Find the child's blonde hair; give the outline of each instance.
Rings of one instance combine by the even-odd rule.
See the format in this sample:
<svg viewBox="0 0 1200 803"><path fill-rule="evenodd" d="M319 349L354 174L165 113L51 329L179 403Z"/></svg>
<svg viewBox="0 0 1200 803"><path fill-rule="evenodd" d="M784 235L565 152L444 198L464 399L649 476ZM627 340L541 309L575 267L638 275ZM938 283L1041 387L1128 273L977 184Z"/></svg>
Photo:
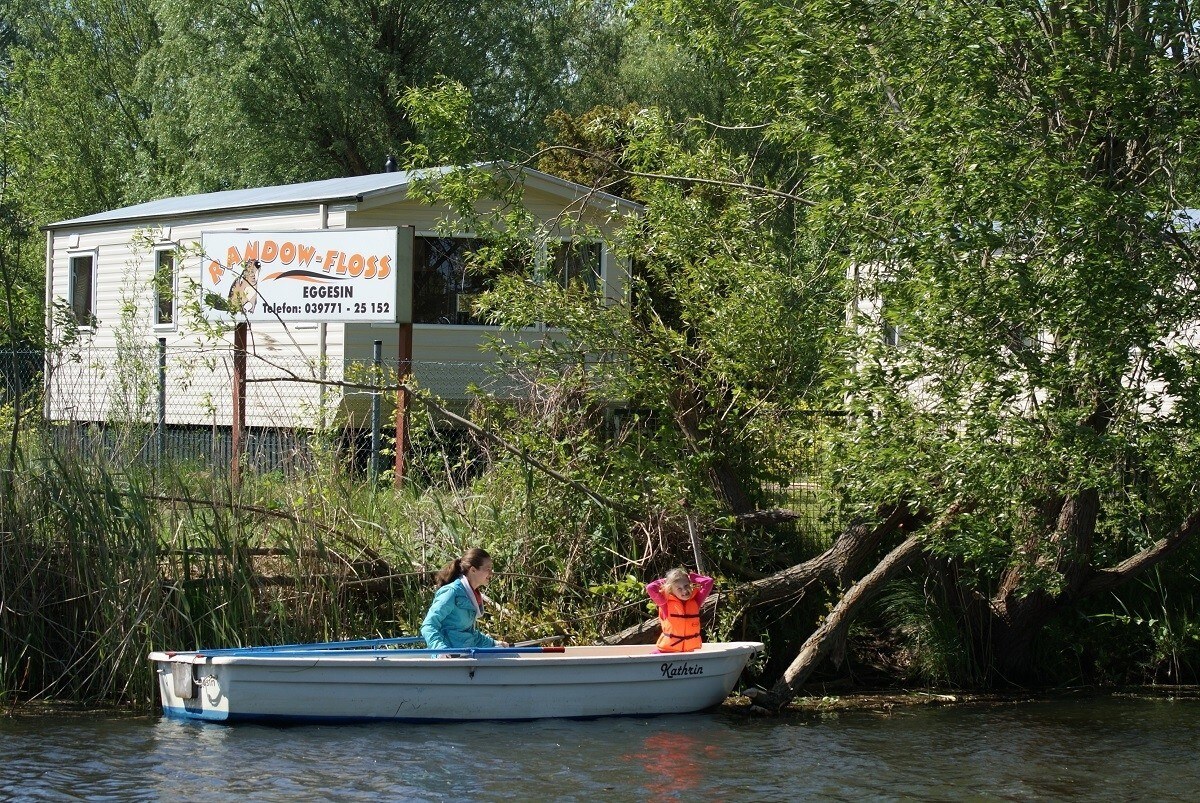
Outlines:
<svg viewBox="0 0 1200 803"><path fill-rule="evenodd" d="M667 572L664 578L663 586L669 589L680 589L687 588L691 583L691 578L688 572L682 568L673 568Z"/></svg>

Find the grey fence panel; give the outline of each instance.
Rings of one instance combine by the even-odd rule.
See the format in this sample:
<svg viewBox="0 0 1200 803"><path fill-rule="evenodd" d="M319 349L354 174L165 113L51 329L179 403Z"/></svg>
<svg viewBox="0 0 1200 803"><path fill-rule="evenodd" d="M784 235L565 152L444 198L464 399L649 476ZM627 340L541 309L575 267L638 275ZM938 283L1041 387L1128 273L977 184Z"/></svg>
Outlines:
<svg viewBox="0 0 1200 803"><path fill-rule="evenodd" d="M232 355L229 349L168 349L162 372L156 345L134 353L92 348L73 355L0 349L0 390L4 404L24 403L24 415L44 422L58 447L89 456L135 460L150 465L184 463L220 470L232 465ZM321 367L308 358L269 353L248 358L247 417L242 444L244 465L256 472L309 471L319 456L331 454L356 471L387 470L393 446L395 393L361 386L375 383L394 388L399 367L393 359L375 367L368 362ZM780 429L818 440L760 489L761 504L790 510L799 515L783 526L802 538L826 539L839 525L840 507L822 482L820 429L841 420L845 414L825 411L781 412ZM410 369L419 389L456 413L465 413L476 392L503 399L521 399L526 392L527 380L507 373L499 363L414 361ZM443 421L422 439L408 460L412 471L453 472L457 483L485 469L477 440L469 433ZM614 436L633 420L616 408L608 412ZM373 450L371 431L378 424L387 455ZM413 404L414 417L424 414L420 404Z"/></svg>
<svg viewBox="0 0 1200 803"><path fill-rule="evenodd" d="M41 351L8 349L0 349L0 404L10 404L30 391L40 389L42 385L42 370L45 358Z"/></svg>

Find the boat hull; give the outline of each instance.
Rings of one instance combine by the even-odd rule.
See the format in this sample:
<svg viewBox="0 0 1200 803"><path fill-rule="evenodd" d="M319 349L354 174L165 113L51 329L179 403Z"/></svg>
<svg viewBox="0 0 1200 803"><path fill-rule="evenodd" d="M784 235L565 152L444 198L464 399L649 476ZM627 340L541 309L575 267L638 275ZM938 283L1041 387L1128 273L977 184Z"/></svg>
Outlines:
<svg viewBox="0 0 1200 803"><path fill-rule="evenodd" d="M250 655L211 655L200 653L151 653L165 715L172 717L208 721L312 722L518 720L685 713L712 707L727 698L748 660L764 646L759 642L706 643L700 650L683 654L655 654L652 646L570 647L557 653L497 653L458 657L416 654L409 650L379 650Z"/></svg>

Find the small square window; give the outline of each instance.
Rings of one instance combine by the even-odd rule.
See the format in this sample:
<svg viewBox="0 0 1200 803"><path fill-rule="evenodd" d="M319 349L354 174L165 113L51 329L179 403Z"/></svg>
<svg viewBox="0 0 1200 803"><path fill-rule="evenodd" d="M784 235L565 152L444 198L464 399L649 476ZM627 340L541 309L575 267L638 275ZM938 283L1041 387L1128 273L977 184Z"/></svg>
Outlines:
<svg viewBox="0 0 1200 803"><path fill-rule="evenodd" d="M155 270L153 283L154 289L154 325L159 326L168 326L174 324L176 273L174 252L170 250L160 250L155 253Z"/></svg>
<svg viewBox="0 0 1200 803"><path fill-rule="evenodd" d="M599 289L601 274L601 247L599 242L563 242L554 250L551 269L559 285L566 288L581 280L587 288L594 292Z"/></svg>
<svg viewBox="0 0 1200 803"><path fill-rule="evenodd" d="M95 314L94 279L94 256L89 254L71 256L70 263L69 296L71 309L79 326L92 326Z"/></svg>

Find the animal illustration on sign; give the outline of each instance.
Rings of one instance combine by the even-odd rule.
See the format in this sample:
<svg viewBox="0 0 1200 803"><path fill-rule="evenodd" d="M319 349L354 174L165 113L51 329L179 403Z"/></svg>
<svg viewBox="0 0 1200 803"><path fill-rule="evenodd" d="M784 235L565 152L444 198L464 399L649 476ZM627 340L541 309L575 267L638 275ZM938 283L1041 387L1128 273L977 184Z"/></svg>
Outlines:
<svg viewBox="0 0 1200 803"><path fill-rule="evenodd" d="M233 282L227 296L231 312L251 313L256 309L258 301L258 293L256 289L260 264L258 260L248 260L242 264L242 273Z"/></svg>

